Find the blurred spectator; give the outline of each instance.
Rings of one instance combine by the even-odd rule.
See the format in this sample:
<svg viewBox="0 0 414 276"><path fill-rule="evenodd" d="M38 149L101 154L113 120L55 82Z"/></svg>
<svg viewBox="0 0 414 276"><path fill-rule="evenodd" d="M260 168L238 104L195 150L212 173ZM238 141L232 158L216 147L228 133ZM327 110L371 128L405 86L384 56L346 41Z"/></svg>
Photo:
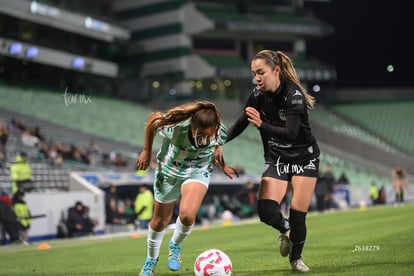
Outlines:
<svg viewBox="0 0 414 276"><path fill-rule="evenodd" d="M154 198L152 193L145 185L141 185L139 188L139 192L136 198L135 203L135 210L136 216L139 222L139 228L142 229L148 229L149 223L153 215L154 202Z"/></svg>
<svg viewBox="0 0 414 276"><path fill-rule="evenodd" d="M38 153L40 161L41 160L46 160L50 165L51 163L49 159L49 145L46 143L42 143L40 146Z"/></svg>
<svg viewBox="0 0 414 276"><path fill-rule="evenodd" d="M7 205L12 206L12 200L8 194L9 193L5 192L0 186L0 200L6 203Z"/></svg>
<svg viewBox="0 0 414 276"><path fill-rule="evenodd" d="M123 157L120 153L113 151L110 154L110 161L112 165L119 167L125 167L127 166L127 162L123 159Z"/></svg>
<svg viewBox="0 0 414 276"><path fill-rule="evenodd" d="M54 145L50 147L48 157L49 157L49 161L51 165L61 166L60 165L64 162L62 154L59 151L58 146Z"/></svg>
<svg viewBox="0 0 414 276"><path fill-rule="evenodd" d="M0 193L0 222L1 226L0 237L0 244L6 244L6 238L5 234L8 235L11 243L20 243L18 225L19 224L16 216L11 204L11 200L9 196L1 190Z"/></svg>
<svg viewBox="0 0 414 276"><path fill-rule="evenodd" d="M408 181L408 177L406 172L404 168L400 166L396 166L392 171L391 178L392 184L395 194L395 204L398 205L402 205L404 201L404 194L406 193L407 189Z"/></svg>
<svg viewBox="0 0 414 276"><path fill-rule="evenodd" d="M27 161L27 154L24 152L22 152L16 156L16 162L12 163L10 166L10 174L12 181L12 192L13 194L17 192L18 190L25 191L29 191L32 187L32 170L30 165Z"/></svg>
<svg viewBox="0 0 414 276"><path fill-rule="evenodd" d="M110 185L108 189L105 194L105 207L106 213L107 215L110 209L111 201L114 201L117 209L118 203L120 200L120 199L117 193L117 187L114 185Z"/></svg>
<svg viewBox="0 0 414 276"><path fill-rule="evenodd" d="M370 196L370 198L372 205L375 205L380 203L379 190L375 182L372 182L369 192Z"/></svg>
<svg viewBox="0 0 414 276"><path fill-rule="evenodd" d="M45 141L45 137L42 133L41 135L40 128L37 126L33 127L35 128L30 129L30 134L38 138L39 140L39 141L43 142Z"/></svg>
<svg viewBox="0 0 414 276"><path fill-rule="evenodd" d="M69 236L70 237L79 237L84 236L89 234L88 230L86 226L86 223L84 215L84 207L82 203L83 202L77 201L74 206L69 208L68 211L68 215L66 223Z"/></svg>
<svg viewBox="0 0 414 276"><path fill-rule="evenodd" d="M97 144L95 139L91 139L88 147L87 150L89 154L96 154L100 155L102 152L102 151L101 147Z"/></svg>
<svg viewBox="0 0 414 276"><path fill-rule="evenodd" d="M102 151L101 147L97 144L95 139L91 139L86 151L88 152L86 152L89 157L90 163L89 161L90 166L95 167L99 162L101 158L100 157L102 153Z"/></svg>
<svg viewBox="0 0 414 276"><path fill-rule="evenodd" d="M105 232L108 233L118 232L119 231L117 227L117 226L122 225L126 225L126 219L124 219L123 212L124 209L123 204L118 203L113 199L112 198L109 202L109 209L107 210L106 217L106 223Z"/></svg>
<svg viewBox="0 0 414 276"><path fill-rule="evenodd" d="M223 193L225 194L220 195L220 199L219 203L220 207L220 213L224 213L224 211L229 211L234 215L239 215L240 209L240 205L238 201L237 201L232 197L230 197L227 193Z"/></svg>
<svg viewBox="0 0 414 276"><path fill-rule="evenodd" d="M131 199L127 198L126 200L125 198L123 212L122 214L125 219L127 224L134 224L136 218L134 205Z"/></svg>
<svg viewBox="0 0 414 276"><path fill-rule="evenodd" d="M8 129L13 133L21 133L21 132L26 130L27 128L22 121L18 120L14 118L12 118L9 125Z"/></svg>
<svg viewBox="0 0 414 276"><path fill-rule="evenodd" d="M24 130L21 134L21 142L23 146L32 148L37 147L40 143L40 139L30 133L30 130Z"/></svg>
<svg viewBox="0 0 414 276"><path fill-rule="evenodd" d="M337 184L348 185L349 183L349 181L345 173L343 172L340 176L337 181Z"/></svg>
<svg viewBox="0 0 414 276"><path fill-rule="evenodd" d="M323 178L325 182L325 184L327 188L327 194L325 200L325 209L331 209L336 208L336 205L334 201L334 186L336 182L332 172L332 167L330 163L326 163L325 170L323 174Z"/></svg>
<svg viewBox="0 0 414 276"><path fill-rule="evenodd" d="M326 206L326 198L328 193L328 189L327 184L324 177L323 173L320 170L319 172L319 176L317 180L314 193L315 195L316 201L316 205L317 211L322 212L325 210Z"/></svg>
<svg viewBox="0 0 414 276"><path fill-rule="evenodd" d="M28 232L32 222L31 219L31 214L27 204L26 203L24 199L25 195L25 193L24 192L19 190L14 195L12 200L13 206L14 211L18 220L19 224L18 223L19 229L19 236L21 241L26 244L29 244L28 240L29 236Z"/></svg>
<svg viewBox="0 0 414 276"><path fill-rule="evenodd" d="M70 147L69 153L69 157L68 159L82 163L89 164L89 158L87 154L85 149L81 147L78 147L72 144Z"/></svg>
<svg viewBox="0 0 414 276"><path fill-rule="evenodd" d="M89 206L85 205L83 207L84 229L84 231L89 235L94 235L94 228L98 223L98 222L90 217L90 210Z"/></svg>
<svg viewBox="0 0 414 276"><path fill-rule="evenodd" d="M379 190L379 200L381 204L385 204L386 202L386 193L385 186L381 186L381 188Z"/></svg>
<svg viewBox="0 0 414 276"><path fill-rule="evenodd" d="M248 181L238 192L235 197L239 199L241 206L241 217L250 217L254 216L257 212L256 213L257 195L257 191L255 190L255 186L253 182L252 181Z"/></svg>
<svg viewBox="0 0 414 276"><path fill-rule="evenodd" d="M6 146L8 141L9 135L9 133L6 127L2 121L0 121L0 167L3 167L3 161L5 161L7 157L7 155Z"/></svg>

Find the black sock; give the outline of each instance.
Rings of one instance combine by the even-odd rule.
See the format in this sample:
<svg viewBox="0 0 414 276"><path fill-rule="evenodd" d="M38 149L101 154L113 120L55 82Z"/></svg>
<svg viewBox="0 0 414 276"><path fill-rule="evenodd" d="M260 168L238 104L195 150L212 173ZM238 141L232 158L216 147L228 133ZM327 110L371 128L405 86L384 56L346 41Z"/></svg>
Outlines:
<svg viewBox="0 0 414 276"><path fill-rule="evenodd" d="M307 232L305 220L307 212L302 212L290 209L290 215L289 220L291 229L290 234L290 240L291 246L290 251L289 258L291 262L300 259L302 254L303 249L306 238L306 232Z"/></svg>

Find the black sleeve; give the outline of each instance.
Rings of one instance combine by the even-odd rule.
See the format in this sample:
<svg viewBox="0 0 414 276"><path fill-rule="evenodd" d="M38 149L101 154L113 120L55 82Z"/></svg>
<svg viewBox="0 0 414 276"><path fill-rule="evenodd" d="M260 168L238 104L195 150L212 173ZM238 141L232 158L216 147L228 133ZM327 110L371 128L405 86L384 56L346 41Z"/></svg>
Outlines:
<svg viewBox="0 0 414 276"><path fill-rule="evenodd" d="M240 116L230 128L228 129L226 143L229 142L238 136L246 129L249 124L248 118L244 110ZM254 90L252 94L249 97L246 103L245 108L249 106L258 109L258 92Z"/></svg>
<svg viewBox="0 0 414 276"><path fill-rule="evenodd" d="M231 141L233 139L240 135L247 127L249 123L249 122L247 119L247 115L243 112L241 115L232 126L231 126L227 132L227 136L226 143Z"/></svg>
<svg viewBox="0 0 414 276"><path fill-rule="evenodd" d="M263 121L260 127L260 130L262 130L269 134L269 135L286 140L287 142L291 142L295 141L299 132L300 123L301 119L301 114L295 113L291 114L287 114L286 126L284 127L277 127Z"/></svg>

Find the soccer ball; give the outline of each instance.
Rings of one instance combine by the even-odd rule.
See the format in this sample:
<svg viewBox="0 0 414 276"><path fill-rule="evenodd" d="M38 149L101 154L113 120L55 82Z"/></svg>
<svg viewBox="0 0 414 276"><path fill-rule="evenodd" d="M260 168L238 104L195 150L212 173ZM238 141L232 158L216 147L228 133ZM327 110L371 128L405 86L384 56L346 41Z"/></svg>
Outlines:
<svg viewBox="0 0 414 276"><path fill-rule="evenodd" d="M232 273L232 264L230 259L227 254L220 250L216 249L210 249L201 253L196 259L194 264L194 268L195 276L230 276Z"/></svg>

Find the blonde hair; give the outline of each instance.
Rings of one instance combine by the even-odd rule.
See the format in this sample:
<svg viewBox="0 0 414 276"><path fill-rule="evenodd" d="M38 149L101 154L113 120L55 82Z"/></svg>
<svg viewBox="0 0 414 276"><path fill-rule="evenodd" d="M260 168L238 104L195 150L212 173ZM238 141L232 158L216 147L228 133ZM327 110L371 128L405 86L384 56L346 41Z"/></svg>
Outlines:
<svg viewBox="0 0 414 276"><path fill-rule="evenodd" d="M262 50L256 54L253 58L253 60L260 59L264 59L269 66L274 70L276 66L279 66L281 70L281 76L291 81L297 85L302 91L304 95L308 108L313 108L315 101L314 97L309 94L305 88L301 85L299 77L295 69L291 60L287 55L280 51Z"/></svg>
<svg viewBox="0 0 414 276"><path fill-rule="evenodd" d="M152 113L155 115L153 119L148 122L148 127L155 129L166 126L171 126L191 118L191 127L195 129L199 128L204 129L211 127L216 127L216 136L218 133L219 127L221 123L220 113L218 111L216 107L213 103L206 101L199 101L181 105L168 110L164 113L158 112Z"/></svg>

